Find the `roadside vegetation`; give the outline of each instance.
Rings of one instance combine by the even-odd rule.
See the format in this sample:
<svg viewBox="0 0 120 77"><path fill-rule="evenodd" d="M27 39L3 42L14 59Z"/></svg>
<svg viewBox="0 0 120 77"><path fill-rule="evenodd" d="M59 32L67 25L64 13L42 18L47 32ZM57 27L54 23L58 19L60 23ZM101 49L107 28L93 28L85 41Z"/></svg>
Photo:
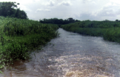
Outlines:
<svg viewBox="0 0 120 77"><path fill-rule="evenodd" d="M113 21L106 20L104 21L93 21L87 20L85 21L81 21L77 22L64 25L61 26L62 28L68 31L70 31L84 35L95 36L100 36L104 38L106 40L107 40L120 43L120 21L119 20Z"/></svg>

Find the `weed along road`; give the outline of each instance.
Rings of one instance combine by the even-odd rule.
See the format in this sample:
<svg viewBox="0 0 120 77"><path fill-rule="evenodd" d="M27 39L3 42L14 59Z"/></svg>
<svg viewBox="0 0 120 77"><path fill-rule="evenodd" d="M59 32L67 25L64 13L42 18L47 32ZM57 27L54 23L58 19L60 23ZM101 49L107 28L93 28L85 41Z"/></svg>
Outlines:
<svg viewBox="0 0 120 77"><path fill-rule="evenodd" d="M31 56L32 57L30 61L24 61L26 62L21 61L14 63L13 68L9 70L5 70L3 73L5 74L1 74L0 77L120 77L119 73L120 69L120 44L112 42L104 41L102 37L99 37L83 36L76 33L68 32L60 28L58 31L60 33L59 37L56 38L52 40L41 50L36 50L36 52L32 53Z"/></svg>

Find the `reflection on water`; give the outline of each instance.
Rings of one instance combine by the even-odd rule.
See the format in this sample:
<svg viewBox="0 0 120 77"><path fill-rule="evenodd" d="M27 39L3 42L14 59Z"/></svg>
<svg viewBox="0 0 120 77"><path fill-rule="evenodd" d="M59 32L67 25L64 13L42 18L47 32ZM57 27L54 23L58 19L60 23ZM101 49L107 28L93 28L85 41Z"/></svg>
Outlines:
<svg viewBox="0 0 120 77"><path fill-rule="evenodd" d="M35 52L31 54L32 59L29 61L24 62L22 61L16 62L11 70L5 70L4 72L4 76L2 75L0 75L0 77L119 77L119 66L120 56L119 58L120 52L120 45L116 43L108 42L104 41L101 37L98 37L82 36L80 35L75 33L64 31L63 29L59 29L60 37L57 38L52 40L51 41L52 44L49 44L42 49L40 53L39 50L35 50L39 52Z"/></svg>

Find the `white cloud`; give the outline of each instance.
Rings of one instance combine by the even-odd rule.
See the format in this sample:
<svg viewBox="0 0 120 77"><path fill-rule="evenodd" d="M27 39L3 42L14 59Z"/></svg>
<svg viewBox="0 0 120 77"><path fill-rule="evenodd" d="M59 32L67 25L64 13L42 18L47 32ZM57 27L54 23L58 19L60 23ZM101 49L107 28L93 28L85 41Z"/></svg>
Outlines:
<svg viewBox="0 0 120 77"><path fill-rule="evenodd" d="M22 10L26 10L24 11L29 12L33 11L29 8L23 5L17 7L21 9Z"/></svg>
<svg viewBox="0 0 120 77"><path fill-rule="evenodd" d="M35 19L37 20L45 18L55 18L53 17L64 18L73 17L73 18L85 20L88 19L94 20L92 19L101 20L108 19L113 20L117 18L118 19L120 19L119 17L120 15L120 8L119 10L120 5L120 1L118 0L28 0L30 1L26 0L8 0L11 1L15 1L19 3L20 3L20 9L24 10L27 14L30 19ZM1 1L9 1L7 0L0 0Z"/></svg>
<svg viewBox="0 0 120 77"><path fill-rule="evenodd" d="M89 3L93 0L82 0L83 3Z"/></svg>
<svg viewBox="0 0 120 77"><path fill-rule="evenodd" d="M62 2L58 4L60 5L62 5L69 6L73 4L69 1L62 1Z"/></svg>
<svg viewBox="0 0 120 77"><path fill-rule="evenodd" d="M37 12L40 12L47 11L47 12L51 10L49 9L37 9Z"/></svg>

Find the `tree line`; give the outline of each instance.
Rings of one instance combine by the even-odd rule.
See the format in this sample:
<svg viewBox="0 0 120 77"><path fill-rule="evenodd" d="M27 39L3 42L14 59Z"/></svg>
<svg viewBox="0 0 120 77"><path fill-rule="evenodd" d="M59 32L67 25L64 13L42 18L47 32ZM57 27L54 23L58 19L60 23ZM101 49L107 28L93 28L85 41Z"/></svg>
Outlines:
<svg viewBox="0 0 120 77"><path fill-rule="evenodd" d="M52 18L51 19L47 19L39 20L40 23L45 23L56 24L60 26L60 25L72 23L77 22L80 20L76 20L72 18L64 19Z"/></svg>

